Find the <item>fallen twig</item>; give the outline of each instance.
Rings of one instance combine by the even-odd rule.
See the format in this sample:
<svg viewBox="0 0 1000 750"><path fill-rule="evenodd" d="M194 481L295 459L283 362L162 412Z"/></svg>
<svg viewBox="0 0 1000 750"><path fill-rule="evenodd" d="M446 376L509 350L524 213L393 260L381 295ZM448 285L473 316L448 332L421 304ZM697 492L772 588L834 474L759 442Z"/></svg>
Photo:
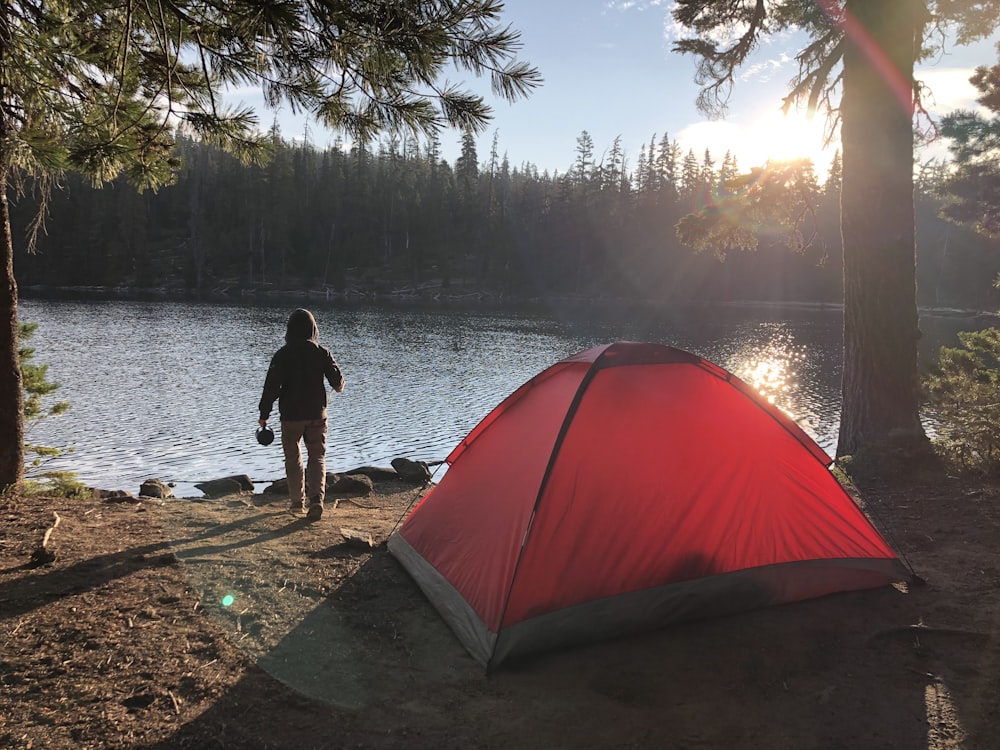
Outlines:
<svg viewBox="0 0 1000 750"><path fill-rule="evenodd" d="M375 508L377 506L365 504L351 498L337 498L335 503L345 502L350 503L356 506L361 508L370 510Z"/></svg>
<svg viewBox="0 0 1000 750"><path fill-rule="evenodd" d="M59 524L61 519L58 513L53 512L54 520L53 525L46 529L39 547L31 553L29 565L32 567L38 567L52 563L56 558L56 553L49 547L52 534Z"/></svg>

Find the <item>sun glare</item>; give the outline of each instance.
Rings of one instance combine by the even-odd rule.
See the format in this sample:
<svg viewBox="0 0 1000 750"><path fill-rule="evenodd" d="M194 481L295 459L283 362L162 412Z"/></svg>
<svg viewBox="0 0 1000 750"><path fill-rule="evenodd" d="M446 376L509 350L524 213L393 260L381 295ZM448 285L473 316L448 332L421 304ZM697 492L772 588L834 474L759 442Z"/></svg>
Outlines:
<svg viewBox="0 0 1000 750"><path fill-rule="evenodd" d="M752 165L757 166L769 161L785 161L804 158L811 158L818 173L824 173L828 170L836 145L824 149L824 118L820 115L809 118L802 112L791 112L785 116L779 109L759 117L748 130L748 147L754 155Z"/></svg>
<svg viewBox="0 0 1000 750"><path fill-rule="evenodd" d="M746 122L717 120L694 123L681 131L678 139L684 151L690 150L698 156L709 150L717 166L726 152L736 156L739 171L746 172L753 168L764 166L769 161L785 161L803 158L812 159L817 178L822 181L826 178L835 153L839 146L839 139L834 139L830 146L824 148L824 117L820 114L809 119L804 112L794 111L785 116L777 106Z"/></svg>

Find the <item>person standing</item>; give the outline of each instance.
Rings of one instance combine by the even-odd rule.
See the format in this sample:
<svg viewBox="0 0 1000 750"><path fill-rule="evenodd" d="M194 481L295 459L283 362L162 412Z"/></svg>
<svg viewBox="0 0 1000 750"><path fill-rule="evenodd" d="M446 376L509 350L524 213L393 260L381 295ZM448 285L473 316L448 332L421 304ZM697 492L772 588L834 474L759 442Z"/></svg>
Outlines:
<svg viewBox="0 0 1000 750"><path fill-rule="evenodd" d="M267 373L259 406L259 426L265 427L274 403L278 400L281 428L281 441L292 513L301 513L308 499L307 518L311 521L319 520L323 513L326 478L327 393L324 379L338 393L343 393L346 381L330 350L318 343L318 329L314 316L307 309L296 309L288 319L284 345L273 355ZM300 445L304 441L308 460L304 471Z"/></svg>

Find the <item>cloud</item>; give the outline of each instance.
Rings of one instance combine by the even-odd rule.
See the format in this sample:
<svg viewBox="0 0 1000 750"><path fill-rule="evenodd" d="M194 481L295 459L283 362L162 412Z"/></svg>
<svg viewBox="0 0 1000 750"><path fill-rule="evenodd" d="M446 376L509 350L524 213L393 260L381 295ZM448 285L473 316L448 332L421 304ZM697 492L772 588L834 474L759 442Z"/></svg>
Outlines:
<svg viewBox="0 0 1000 750"><path fill-rule="evenodd" d="M923 105L935 115L941 115L957 109L968 109L975 110L984 109L975 100L980 94L969 81L975 70L971 68L929 68L915 70L915 77L931 90Z"/></svg>
<svg viewBox="0 0 1000 750"><path fill-rule="evenodd" d="M682 129L676 136L679 145L685 155L690 149L701 159L706 149L710 150L714 158L720 158L727 150L737 154L747 150L746 133L745 127L732 121L712 120L693 123Z"/></svg>
<svg viewBox="0 0 1000 750"><path fill-rule="evenodd" d="M609 10L618 12L645 11L650 9L665 6L668 0L611 0L604 6Z"/></svg>
<svg viewBox="0 0 1000 750"><path fill-rule="evenodd" d="M227 98L231 100L252 99L263 99L262 88L260 85L240 85L236 86L227 87L225 91Z"/></svg>
<svg viewBox="0 0 1000 750"><path fill-rule="evenodd" d="M772 58L756 62L746 67L740 75L740 81L750 81L754 80L762 82L766 82L772 80L773 74L783 69L791 62L793 62L793 58L786 53L782 53L776 58Z"/></svg>
<svg viewBox="0 0 1000 750"><path fill-rule="evenodd" d="M671 12L668 12L664 18L663 31L664 39L669 43L675 42L683 38L690 37L691 33L689 29L676 21Z"/></svg>

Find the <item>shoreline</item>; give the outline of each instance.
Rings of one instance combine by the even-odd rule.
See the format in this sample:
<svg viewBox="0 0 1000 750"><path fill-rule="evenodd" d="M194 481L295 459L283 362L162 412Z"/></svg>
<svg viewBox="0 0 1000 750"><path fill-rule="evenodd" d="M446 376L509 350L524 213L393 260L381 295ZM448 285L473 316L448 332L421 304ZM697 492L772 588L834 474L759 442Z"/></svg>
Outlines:
<svg viewBox="0 0 1000 750"><path fill-rule="evenodd" d="M28 285L19 288L19 296L24 299L159 302L181 301L230 304L258 302L274 306L303 301L332 305L381 305L462 307L557 311L571 309L622 311L638 309L662 310L712 308L830 311L843 311L843 303L811 300L760 300L752 299L672 302L653 299L591 298L580 296L533 296L507 295L489 291L465 289L446 293L437 285L381 291L376 289L270 290L219 288L203 292L177 287L68 286ZM918 306L918 314L925 317L968 319L1000 325L1000 311L944 306Z"/></svg>

